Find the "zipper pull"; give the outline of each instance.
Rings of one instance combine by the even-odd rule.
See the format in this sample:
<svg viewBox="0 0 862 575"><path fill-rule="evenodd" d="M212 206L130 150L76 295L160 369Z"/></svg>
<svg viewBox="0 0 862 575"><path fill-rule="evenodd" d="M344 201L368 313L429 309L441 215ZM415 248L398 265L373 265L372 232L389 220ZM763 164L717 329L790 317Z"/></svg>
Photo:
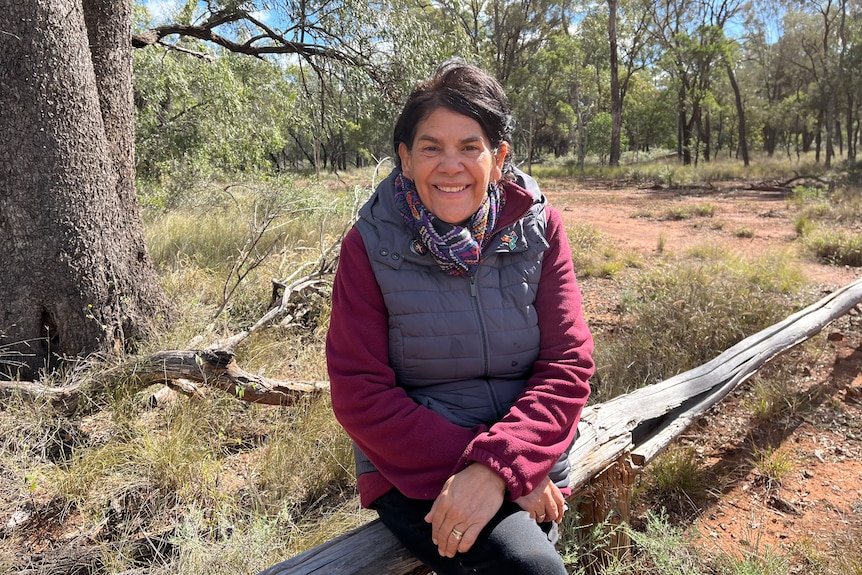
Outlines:
<svg viewBox="0 0 862 575"><path fill-rule="evenodd" d="M475 280L475 276L471 276L470 279L470 292L472 297L476 297L477 295L477 288Z"/></svg>

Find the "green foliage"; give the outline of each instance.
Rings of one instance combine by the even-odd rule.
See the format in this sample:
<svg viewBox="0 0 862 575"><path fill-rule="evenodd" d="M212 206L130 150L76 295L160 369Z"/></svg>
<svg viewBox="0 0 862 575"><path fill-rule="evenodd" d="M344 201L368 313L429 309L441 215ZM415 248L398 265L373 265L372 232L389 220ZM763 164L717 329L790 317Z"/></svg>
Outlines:
<svg viewBox="0 0 862 575"><path fill-rule="evenodd" d="M803 240L806 247L817 257L837 265L844 265L858 267L862 266L862 235L857 231L823 226L806 233Z"/></svg>
<svg viewBox="0 0 862 575"><path fill-rule="evenodd" d="M251 172L273 168L273 156L283 148L297 113L298 97L295 83L287 72L275 64L229 53L210 52L208 59L194 58L177 52L148 49L135 51L134 56L138 175L143 184L149 184L168 196L163 202L171 206L173 197L198 180L214 173ZM172 193L167 181L180 175L180 184ZM203 44L191 44L192 48L202 51L208 50Z"/></svg>
<svg viewBox="0 0 862 575"><path fill-rule="evenodd" d="M709 472L702 466L699 456L692 448L671 448L663 453L651 463L645 475L645 485L642 489L649 491L654 497L664 502L664 504L677 510L689 508L691 502L705 498L708 494L707 487L710 483Z"/></svg>
<svg viewBox="0 0 862 575"><path fill-rule="evenodd" d="M599 161L601 165L605 165L610 148L612 117L609 112L601 112L591 117L587 125L587 136L588 140L587 151L599 157Z"/></svg>
<svg viewBox="0 0 862 575"><path fill-rule="evenodd" d="M600 112L591 118L587 126L587 134L588 142L587 151L597 156L601 165L605 165L610 152L612 119L610 114L606 112ZM626 134L621 134L621 147L624 148L628 146Z"/></svg>
<svg viewBox="0 0 862 575"><path fill-rule="evenodd" d="M697 547L693 545L692 536L685 533L684 529L671 525L665 510L647 511L645 529L641 531L630 530L630 535L640 551L637 563L644 573L652 575L675 575L679 574L694 575L711 573L706 561L698 555Z"/></svg>
<svg viewBox="0 0 862 575"><path fill-rule="evenodd" d="M859 222L862 218L862 194L857 187L846 186L830 192L820 187L797 186L789 203L799 210L795 220L795 228L804 245L815 257L837 265L862 266L862 233L860 233Z"/></svg>

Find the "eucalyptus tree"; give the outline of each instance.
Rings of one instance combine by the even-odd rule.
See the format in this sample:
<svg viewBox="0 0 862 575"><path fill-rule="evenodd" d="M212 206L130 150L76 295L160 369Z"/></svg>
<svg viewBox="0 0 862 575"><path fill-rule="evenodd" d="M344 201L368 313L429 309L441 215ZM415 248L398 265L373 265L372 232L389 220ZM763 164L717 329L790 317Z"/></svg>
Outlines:
<svg viewBox="0 0 862 575"><path fill-rule="evenodd" d="M435 5L460 27L468 41L472 56L489 69L504 86L509 86L512 75L519 70L523 70L530 57L542 48L547 38L564 30L571 19L574 3L569 0L468 0L464 2L457 0L439 0Z"/></svg>
<svg viewBox="0 0 862 575"><path fill-rule="evenodd" d="M618 167L621 155L622 116L624 103L629 85L635 73L647 67L655 57L654 48L646 41L649 23L649 12L645 9L644 2L650 0L608 0L608 29L610 84L610 111L612 123L609 157L609 165Z"/></svg>
<svg viewBox="0 0 862 575"><path fill-rule="evenodd" d="M509 95L517 121L515 153L517 159L525 161L529 173L533 164L545 152L558 156L566 155L571 147L576 144L578 135L573 128L577 123L578 95L584 82L588 81L581 66L582 53L579 41L568 35L560 33L548 38L537 52L531 54L525 67L514 71L510 77Z"/></svg>
<svg viewBox="0 0 862 575"><path fill-rule="evenodd" d="M642 73L632 76L628 91L628 95L623 113L623 126L630 146L636 153L649 152L657 148L673 148L676 143L676 124L674 108L674 93L655 79L652 69L645 69Z"/></svg>
<svg viewBox="0 0 862 575"><path fill-rule="evenodd" d="M281 169L288 160L284 152L289 136L286 130L297 123L300 98L291 75L291 67L213 49L198 42L184 42L184 46L206 55L207 59L195 58L175 51L155 48L136 51L134 55L137 173L139 178L148 182L163 183L169 179L191 182L198 181L212 171L227 173Z"/></svg>
<svg viewBox="0 0 862 575"><path fill-rule="evenodd" d="M822 133L826 136L824 165L830 167L835 154L834 145L836 110L836 99L841 80L841 68L843 52L839 46L838 37L842 18L846 11L846 0L807 0L801 4L807 11L812 25L808 28L810 34L804 34L799 37L805 59L804 63L797 63L808 69L816 83L820 108L818 112L818 129L816 133L816 155L819 162Z"/></svg>
<svg viewBox="0 0 862 575"><path fill-rule="evenodd" d="M840 3L841 11L839 27L840 59L839 63L840 77L840 95L844 100L844 114L845 130L847 137L847 149L846 156L848 160L855 161L857 157L857 148L862 120L862 67L862 18L860 14L862 7L860 0L844 0Z"/></svg>
<svg viewBox="0 0 862 575"><path fill-rule="evenodd" d="M757 13L752 13L747 25L748 33L744 47L747 65L743 70L743 89L750 102L748 118L751 126L749 137L759 140L761 147L771 158L779 147L783 147L789 158L795 152L797 159L808 150L814 139L814 125L810 110L808 86L814 80L793 62L801 58L801 43L784 38L789 34L783 31L783 17L772 9L764 13L762 5ZM777 35L777 42L770 39Z"/></svg>
<svg viewBox="0 0 862 575"><path fill-rule="evenodd" d="M59 365L62 359L97 352L124 352L145 336L158 318L165 318L170 310L146 250L135 192L134 120L131 49L156 46L202 58L205 53L180 38L193 38L224 50L263 59L279 57L319 72L330 61L361 71L385 94L392 78L389 53L393 45L380 41L393 35L388 18L392 5L366 0L189 1L179 20L131 33L131 0L0 0L0 128L5 136L0 144L0 239L4 243L0 263L7 272L0 281L0 371L7 377L29 377Z"/></svg>
<svg viewBox="0 0 862 575"><path fill-rule="evenodd" d="M720 63L726 41L724 29L737 15L742 7L742 0L721 0L714 2L698 2L694 0L655 0L649 8L652 20L651 29L654 40L663 52L660 64L663 70L672 78L677 97L678 133L677 149L683 164L691 164L703 147L705 160L709 158L710 139L709 118L705 113L703 104L710 95L710 88L716 66Z"/></svg>
<svg viewBox="0 0 862 575"><path fill-rule="evenodd" d="M154 318L165 317L169 308L147 253L135 195L134 178L134 130L130 36L131 8L126 0L31 0L26 2L0 1L0 121L0 242L0 268L0 376L29 378L58 366L62 358L97 352L122 351L151 330Z"/></svg>
<svg viewBox="0 0 862 575"><path fill-rule="evenodd" d="M575 35L581 46L581 50L574 56L582 59L576 64L581 68L584 80L576 85L576 111L578 118L577 132L578 136L578 165L583 169L586 154L595 148L590 139L591 135L588 127L595 116L609 110L611 98L609 77L610 47L607 36L608 24L608 14L597 4L594 9L588 10L577 26Z"/></svg>
<svg viewBox="0 0 862 575"><path fill-rule="evenodd" d="M834 41L837 25L838 12L830 0L818 5L815 12L813 4L808 4L806 12L788 9L783 19L783 34L777 43L781 55L792 69L794 80L814 116L813 139L816 161L821 162L821 156L825 151L825 165L830 166L835 153L833 145L835 110L835 93L838 88L836 80L837 45ZM824 144L823 135L827 138Z"/></svg>

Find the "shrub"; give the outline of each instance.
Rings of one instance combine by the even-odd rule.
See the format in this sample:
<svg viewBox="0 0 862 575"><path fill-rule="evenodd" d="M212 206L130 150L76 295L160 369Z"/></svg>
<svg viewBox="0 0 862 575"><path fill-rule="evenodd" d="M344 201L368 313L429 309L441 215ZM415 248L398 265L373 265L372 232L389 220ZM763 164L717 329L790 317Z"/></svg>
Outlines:
<svg viewBox="0 0 862 575"><path fill-rule="evenodd" d="M835 265L862 266L862 234L852 231L845 230L834 227L818 227L813 230L807 232L803 239L804 245L817 257Z"/></svg>
<svg viewBox="0 0 862 575"><path fill-rule="evenodd" d="M623 297L619 329L601 335L603 341L596 346L597 372L597 394L600 401L645 385L657 382L707 362L740 340L786 317L790 309L786 296L802 283L801 273L785 253L749 261L723 255L712 249L701 249L694 259L666 265L642 274Z"/></svg>

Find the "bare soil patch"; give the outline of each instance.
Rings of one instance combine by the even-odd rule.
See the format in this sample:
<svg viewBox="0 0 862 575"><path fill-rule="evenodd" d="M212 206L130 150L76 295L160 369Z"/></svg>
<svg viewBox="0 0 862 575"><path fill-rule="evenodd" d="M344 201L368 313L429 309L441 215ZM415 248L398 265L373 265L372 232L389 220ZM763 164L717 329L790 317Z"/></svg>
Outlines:
<svg viewBox="0 0 862 575"><path fill-rule="evenodd" d="M731 555L782 553L788 558L788 573L814 573L827 564L827 573L858 573L862 554L855 547L862 530L862 320L859 307L814 338L803 353L798 348L787 353L791 361L776 376L786 378L788 414L766 420L755 419L750 406L753 394L750 384L743 385L690 428L674 447L692 449L712 480L706 497L669 502L651 498L648 493L638 498L635 525L651 510L666 506L674 523L685 525L698 546ZM695 190L647 190L594 181L577 188L555 189L545 186L546 193L568 223L590 224L602 232L616 249L638 253L648 267L650 258L679 254L697 246L717 246L731 253L754 256L777 250L800 250L794 225L795 210L781 193L751 192L730 184ZM619 282L587 277L581 281L588 321L599 331L613 322L620 289ZM802 269L811 283L809 304L862 276L862 269L829 265L808 259ZM715 207L712 216L675 217L683 213L693 213L707 204ZM785 470L773 478L764 468L770 457Z"/></svg>

